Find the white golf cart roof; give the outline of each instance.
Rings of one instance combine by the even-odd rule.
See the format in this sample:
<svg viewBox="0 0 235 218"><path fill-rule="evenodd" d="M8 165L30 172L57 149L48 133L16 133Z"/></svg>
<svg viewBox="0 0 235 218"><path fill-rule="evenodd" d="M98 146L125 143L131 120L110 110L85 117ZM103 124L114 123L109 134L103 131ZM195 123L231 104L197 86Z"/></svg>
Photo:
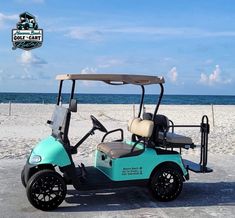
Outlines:
<svg viewBox="0 0 235 218"><path fill-rule="evenodd" d="M106 83L115 85L122 84L128 84L141 85L160 84L164 83L165 81L163 77L151 76L146 75L118 74L64 74L62 75L57 75L56 78L58 80L85 80L98 81L102 81Z"/></svg>

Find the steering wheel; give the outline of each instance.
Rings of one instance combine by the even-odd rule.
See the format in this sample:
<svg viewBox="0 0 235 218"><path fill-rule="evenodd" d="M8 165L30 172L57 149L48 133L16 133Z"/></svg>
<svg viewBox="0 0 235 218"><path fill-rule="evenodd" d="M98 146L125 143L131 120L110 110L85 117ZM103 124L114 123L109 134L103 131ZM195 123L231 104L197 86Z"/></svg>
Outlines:
<svg viewBox="0 0 235 218"><path fill-rule="evenodd" d="M92 121L93 125L93 128L96 129L100 130L102 132L108 132L108 130L95 118L92 114L90 117Z"/></svg>

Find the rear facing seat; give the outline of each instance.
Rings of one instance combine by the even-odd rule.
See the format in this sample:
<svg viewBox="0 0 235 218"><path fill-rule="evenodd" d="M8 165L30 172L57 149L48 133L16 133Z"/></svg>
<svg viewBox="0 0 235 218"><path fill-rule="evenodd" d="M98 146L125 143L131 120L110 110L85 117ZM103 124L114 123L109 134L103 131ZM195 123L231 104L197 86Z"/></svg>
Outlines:
<svg viewBox="0 0 235 218"><path fill-rule="evenodd" d="M164 141L164 139L167 144L189 145L193 144L193 142L191 138L171 132L167 132L169 131L170 122L168 118L166 116L158 114L158 116L157 114L154 121L155 129L156 132L155 135L156 138L154 140L159 143L160 141L160 143ZM151 120L153 115L150 113L145 113L143 116L143 118L147 120Z"/></svg>
<svg viewBox="0 0 235 218"><path fill-rule="evenodd" d="M188 137L181 135L169 132L167 132L165 136L163 132L159 132L158 137L161 141L162 140L165 138L165 139L167 143L178 144L187 144L185 145L191 144L193 143L191 138L189 137Z"/></svg>
<svg viewBox="0 0 235 218"><path fill-rule="evenodd" d="M137 155L141 153L143 149L139 149L136 146L132 153L131 151L132 147L133 146L124 142L101 142L97 147L97 149L112 158L117 158L129 156ZM132 133L134 134L145 138L149 138L152 134L153 128L154 126L153 121L149 120L143 120L139 118L134 118L128 122L128 130Z"/></svg>

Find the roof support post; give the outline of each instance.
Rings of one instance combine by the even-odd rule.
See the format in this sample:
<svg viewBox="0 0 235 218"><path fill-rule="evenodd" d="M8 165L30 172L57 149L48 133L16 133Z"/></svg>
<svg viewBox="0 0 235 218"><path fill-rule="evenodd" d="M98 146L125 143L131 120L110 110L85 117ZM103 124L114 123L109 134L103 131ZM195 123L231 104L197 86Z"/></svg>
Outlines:
<svg viewBox="0 0 235 218"><path fill-rule="evenodd" d="M72 87L70 96L70 100L73 99L74 95L75 85L75 80L72 80Z"/></svg>
<svg viewBox="0 0 235 218"><path fill-rule="evenodd" d="M59 86L59 92L57 98L57 105L61 104L60 103L61 98L61 94L63 82L63 80L61 80Z"/></svg>
<svg viewBox="0 0 235 218"><path fill-rule="evenodd" d="M144 97L145 93L145 89L143 85L141 85L142 90L142 94L139 108L138 118L140 118L143 105Z"/></svg>
<svg viewBox="0 0 235 218"><path fill-rule="evenodd" d="M164 91L164 87L162 83L159 84L161 88L160 94L158 100L158 102L156 106L152 120L154 121L159 108L163 95Z"/></svg>

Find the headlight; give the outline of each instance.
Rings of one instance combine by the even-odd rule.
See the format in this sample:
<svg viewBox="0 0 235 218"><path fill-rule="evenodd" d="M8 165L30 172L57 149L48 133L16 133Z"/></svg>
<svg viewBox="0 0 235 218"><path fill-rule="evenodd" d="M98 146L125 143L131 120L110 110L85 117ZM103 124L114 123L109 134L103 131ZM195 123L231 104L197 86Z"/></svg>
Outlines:
<svg viewBox="0 0 235 218"><path fill-rule="evenodd" d="M29 161L31 164L35 164L40 162L41 160L41 156L37 155L33 155L32 158L31 156Z"/></svg>

